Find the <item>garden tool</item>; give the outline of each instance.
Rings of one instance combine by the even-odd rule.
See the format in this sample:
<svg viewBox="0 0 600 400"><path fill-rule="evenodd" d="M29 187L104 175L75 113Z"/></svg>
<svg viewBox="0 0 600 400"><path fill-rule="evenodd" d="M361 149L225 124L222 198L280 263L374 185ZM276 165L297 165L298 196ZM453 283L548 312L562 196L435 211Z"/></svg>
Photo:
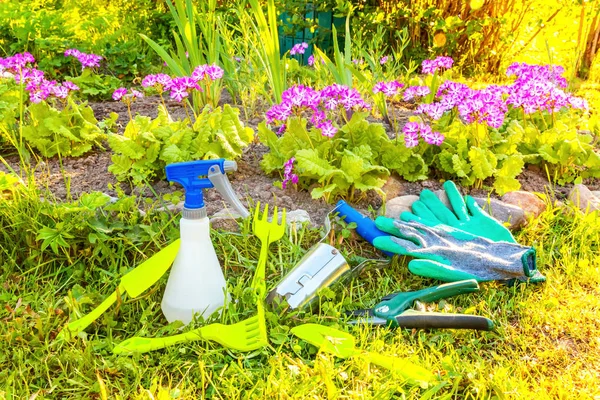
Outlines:
<svg viewBox="0 0 600 400"><path fill-rule="evenodd" d="M167 180L183 185L185 192L185 200L180 221L180 229L181 247L173 264L162 299L161 308L168 322L181 321L187 326L197 313L207 318L215 312L221 313L223 307L229 300L229 295L226 291L226 281L210 235L210 221L207 215L204 192L212 188L216 189L227 202L244 218L251 215L238 198L227 177L227 173L238 170L236 162L223 159L209 159L169 164L165 168Z"/></svg>
<svg viewBox="0 0 600 400"><path fill-rule="evenodd" d="M485 281L532 277L536 274L536 253L534 248L507 242L497 242L456 229L446 225L439 225L433 228L416 221L405 222L384 217L378 217L375 222L377 228L390 235L376 237L372 242L376 248L397 254L411 256L417 258L409 263L408 268L414 274L449 282L475 278L478 282Z"/></svg>
<svg viewBox="0 0 600 400"><path fill-rule="evenodd" d="M443 186L452 208L451 210L431 191L426 189L421 192L420 199L411 204L412 212L403 212L400 217L401 221L416 221L432 227L442 224L448 225L460 230L495 241L506 241L512 243L517 243L510 231L497 220L483 210L472 196L463 197L452 181L446 181Z"/></svg>
<svg viewBox="0 0 600 400"><path fill-rule="evenodd" d="M326 232L319 242L313 246L293 268L281 280L269 293L266 301L270 303L285 300L290 309L298 309L308 304L315 299L319 290L330 286L344 276L360 271L368 265L374 265L380 263L389 263L389 260L360 259L360 263L353 269L341 253L334 247L324 242L329 235L331 228L330 215L337 212L337 206L325 216L324 225Z"/></svg>
<svg viewBox="0 0 600 400"><path fill-rule="evenodd" d="M265 272L269 245L282 237L285 232L286 210L283 210L281 222L277 221L277 207L275 207L272 221L268 223L268 205L266 205L262 217L259 217L260 203L257 204L253 220L253 232L262 241L261 250L251 287L257 291L257 315L232 325L226 325L218 323L212 324L181 334L167 337L153 338L133 337L117 345L113 350L113 354L126 354L141 353L160 349L176 344L199 340L210 340L215 341L228 348L241 351L251 351L266 346L268 342L264 308L263 302L266 291Z"/></svg>
<svg viewBox="0 0 600 400"><path fill-rule="evenodd" d="M266 294L266 265L269 249L269 245L282 238L285 232L285 227L286 211L284 208L281 219L281 223L278 224L278 209L275 205L273 218L270 223L267 219L268 215L268 203L265 208L261 219L259 216L260 202L257 202L253 220L253 233L261 240L261 249L258 264L251 285L257 292L261 303Z"/></svg>
<svg viewBox="0 0 600 400"><path fill-rule="evenodd" d="M478 291L479 287L476 280L465 280L431 287L416 291L395 293L384 297L381 302L370 309L356 310L347 314L360 318L349 322L351 324L360 324L383 325L392 327L419 328L427 329L434 328L469 329L482 330L492 330L494 325L492 321L484 317L471 315L430 312L423 312L412 309L413 305L420 302L431 302L465 293L470 293Z"/></svg>
<svg viewBox="0 0 600 400"><path fill-rule="evenodd" d="M503 241L493 241L444 224L438 224L432 227L430 222L418 220L415 216L412 221L394 220L379 216L375 222L361 214L345 202L340 200L337 207L342 218L348 223L355 222L357 227L355 232L388 255L398 254L412 256L421 260L411 260L408 265L410 271L415 274L451 282L468 279L475 279L479 282L493 280L501 280L512 284L515 279L536 282L544 281L545 279L536 268L535 249L517 244ZM392 239L389 233L398 233L400 229L395 226L401 227L406 226L405 231L410 231L410 240ZM398 244L405 244L405 248Z"/></svg>
<svg viewBox="0 0 600 400"><path fill-rule="evenodd" d="M178 239L154 255L134 269L122 277L117 290L107 297L102 303L89 313L83 317L75 321L70 322L59 334L56 338L67 339L75 337L78 333L82 331L94 321L110 307L116 301L118 293L126 291L131 298L136 298L160 279L160 278L169 268L173 262L176 256L180 246L180 240Z"/></svg>
<svg viewBox="0 0 600 400"><path fill-rule="evenodd" d="M403 377L408 383L415 384L425 387L435 379L435 375L426 369L407 360L371 352L363 351L355 347L355 340L353 336L348 333L329 327L311 323L298 326L291 329L291 333L303 340L313 345L318 347L321 351L332 354L340 358L347 358L355 356L363 357L372 363L393 371Z"/></svg>
<svg viewBox="0 0 600 400"><path fill-rule="evenodd" d="M264 311L263 313L231 325L227 325L216 323L201 327L185 333L166 337L155 338L133 337L122 342L113 348L113 353L121 355L130 355L134 353L142 353L165 348L172 345L199 340L209 340L218 342L225 347L245 352L255 350L267 345L262 336L266 336L266 327L264 321Z"/></svg>

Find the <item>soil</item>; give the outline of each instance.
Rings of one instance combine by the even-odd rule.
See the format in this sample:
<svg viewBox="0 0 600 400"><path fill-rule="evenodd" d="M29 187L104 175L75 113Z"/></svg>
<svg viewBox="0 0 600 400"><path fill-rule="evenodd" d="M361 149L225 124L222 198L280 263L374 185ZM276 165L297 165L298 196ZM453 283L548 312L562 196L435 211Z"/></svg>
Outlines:
<svg viewBox="0 0 600 400"><path fill-rule="evenodd" d="M314 200L308 191L297 191L291 188L285 190L274 187L274 182L281 178L274 176L267 176L260 167L259 162L268 149L260 143L254 143L247 147L238 163L238 172L229 175L232 186L244 204L259 201L291 210L302 209L307 211L314 223L320 223L333 206L322 200ZM41 160L34 164L37 181L51 190L57 200L77 199L83 192L100 191L112 196L117 196L116 191L108 187L118 183L114 176L108 172L108 167L111 163L111 150L105 145L106 150L100 149L83 157L60 160L56 158ZM532 192L551 193L558 199L565 199L572 185L560 186L551 184L539 168L535 166L528 166L518 178L524 190ZM443 180L437 179L430 179L418 182L408 182L397 176L392 176L383 189L389 199L401 195L418 194L425 188L432 190L441 189ZM111 112L119 113L118 126L121 133L128 120L127 106L120 102L89 102L99 121L108 117ZM155 118L160 98L156 96L139 99L132 105L132 115L137 113ZM364 195L353 204L359 210L378 209L382 204L382 199L375 192ZM205 194L208 214L211 215L224 208L223 200L217 190L208 190ZM172 101L165 102L173 119L181 119L186 117L186 111L179 103ZM179 185L172 185L164 181L159 181L153 184L154 191L160 195L182 189ZM395 116L399 126L403 126L412 112L409 107L398 107ZM148 188L131 188L124 182L121 186L127 195L133 192L141 195L152 197L152 191ZM476 196L487 197L490 191L472 188L465 192ZM600 180L596 179L585 182L591 190L600 190ZM7 157L9 163L18 172L18 157ZM255 129L261 119L257 118L244 122ZM233 103L231 98L225 91L220 102ZM7 170L4 166L0 165L0 170Z"/></svg>

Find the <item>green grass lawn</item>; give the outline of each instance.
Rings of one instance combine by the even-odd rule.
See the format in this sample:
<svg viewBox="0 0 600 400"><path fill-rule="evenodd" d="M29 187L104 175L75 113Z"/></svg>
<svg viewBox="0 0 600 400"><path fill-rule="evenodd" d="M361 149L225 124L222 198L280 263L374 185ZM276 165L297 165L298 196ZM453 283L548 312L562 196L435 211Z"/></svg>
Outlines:
<svg viewBox="0 0 600 400"><path fill-rule="evenodd" d="M68 319L88 312L115 288L131 254L137 253L134 264L141 262L144 249L131 247L115 252L116 265L101 265L100 255L80 247L77 262L84 263L83 272L73 273L66 258L58 267L48 247L45 261L38 261L35 268L24 269L11 263L21 252L30 254L20 238L11 243L7 235L2 236L0 302L0 399L101 398L141 399L198 398L372 398L376 399L399 398L600 398L600 218L568 208L562 210L550 208L517 234L520 242L537 247L539 269L547 278L546 284L509 287L493 283L483 284L480 293L462 295L429 305L429 309L482 315L494 319L497 329L491 332L440 330L429 331L345 326L344 311L371 306L384 295L399 290L413 290L440 283L410 275L402 258L385 268L366 270L352 280L324 291L313 312L286 313L268 308L269 346L253 353L232 353L213 343L196 342L135 356L114 356L110 350L117 343L131 336L172 335L178 328L167 324L159 309L166 276L140 299L124 298L88 329L84 336L66 344L51 341ZM409 359L437 373L440 382L428 388L406 386L400 378L359 358L341 360L324 353L289 334L290 327L306 322L318 322L352 332L362 349ZM251 235L248 221L238 233L213 232L214 238L235 302L221 318L224 323L236 322L254 314L253 295L248 288L259 251L259 241ZM291 232L271 248L267 277L273 285L319 237L318 231L303 229ZM346 255L375 255L366 244L348 239L340 247ZM177 233L173 222L169 237ZM30 229L12 225L10 229Z"/></svg>

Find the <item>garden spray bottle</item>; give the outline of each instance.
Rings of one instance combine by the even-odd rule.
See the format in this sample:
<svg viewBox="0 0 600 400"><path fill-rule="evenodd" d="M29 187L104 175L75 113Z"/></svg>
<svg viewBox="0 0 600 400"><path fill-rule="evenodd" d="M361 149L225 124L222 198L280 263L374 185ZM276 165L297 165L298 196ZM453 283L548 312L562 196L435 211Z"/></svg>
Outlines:
<svg viewBox="0 0 600 400"><path fill-rule="evenodd" d="M235 210L245 218L250 214L239 200L226 176L226 172L234 171L238 168L235 162L222 159L216 159L169 164L166 168L167 180L181 184L185 189L185 199L180 226L181 245L177 256L172 267L161 305L162 311L169 322L180 320L186 325L192 320L195 312L207 317L224 305L226 282L210 238L210 226L203 198L203 189L216 188Z"/></svg>

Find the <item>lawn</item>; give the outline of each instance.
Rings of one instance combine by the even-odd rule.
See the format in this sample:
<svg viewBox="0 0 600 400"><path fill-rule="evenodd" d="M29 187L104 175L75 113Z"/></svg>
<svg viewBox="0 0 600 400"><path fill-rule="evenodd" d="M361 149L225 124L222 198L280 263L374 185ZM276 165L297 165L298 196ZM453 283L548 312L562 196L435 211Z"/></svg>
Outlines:
<svg viewBox="0 0 600 400"><path fill-rule="evenodd" d="M600 32L599 3L556 4L541 0L506 2L411 2L325 1L312 10L312 2L271 0L128 2L26 0L0 3L0 323L0 399L233 399L242 398L505 399L600 399L600 134L596 52ZM389 258L364 239L355 225L337 219L323 241L337 248L354 270L321 290L310 305L293 310L282 304L264 303L268 341L245 351L230 350L211 340L196 340L145 353L113 354L115 347L131 337L163 338L218 322L229 325L260 315L256 303L265 300L252 284L262 247L251 218L228 216L224 208L253 211L258 203L287 210L288 223L282 237L271 245L266 265L266 290L273 288L325 234L324 218L342 199L372 219L386 215L397 218L404 209L422 217L426 188L441 197L450 180L465 194L491 203L496 225L489 231L474 224L452 231L450 219L430 228L417 225L416 233L451 234L469 242L451 250L456 253L483 241L493 250L509 244L492 237L509 225L517 243L536 249L537 267L546 282L509 284L478 277L480 290L423 304L425 311L483 316L495 322L492 330L394 328L350 323L349 311L372 308L387 295L441 285L441 281L417 275L404 247ZM134 299L125 291L120 279L185 234L183 219L208 222L190 185L182 187L182 163L194 161L190 177L204 187L203 202L212 229L205 226L220 265L208 275L204 253L196 256L197 286L224 274L229 300L217 314L196 316L189 325L167 321L161 306L170 271ZM358 353L342 360L293 334L292 329L308 323L339 329L355 337ZM425 368L434 375L427 384L408 381L410 366L394 372L370 362L366 352ZM94 310L115 291L116 303L70 340L62 338L68 325ZM461 214L454 206L437 210L431 218ZM406 236L405 247L428 245ZM387 260L355 269L363 259ZM433 259L448 253L442 242ZM578 202L576 189L590 201ZM498 267L479 263L480 271ZM335 346L342 342L326 337Z"/></svg>

